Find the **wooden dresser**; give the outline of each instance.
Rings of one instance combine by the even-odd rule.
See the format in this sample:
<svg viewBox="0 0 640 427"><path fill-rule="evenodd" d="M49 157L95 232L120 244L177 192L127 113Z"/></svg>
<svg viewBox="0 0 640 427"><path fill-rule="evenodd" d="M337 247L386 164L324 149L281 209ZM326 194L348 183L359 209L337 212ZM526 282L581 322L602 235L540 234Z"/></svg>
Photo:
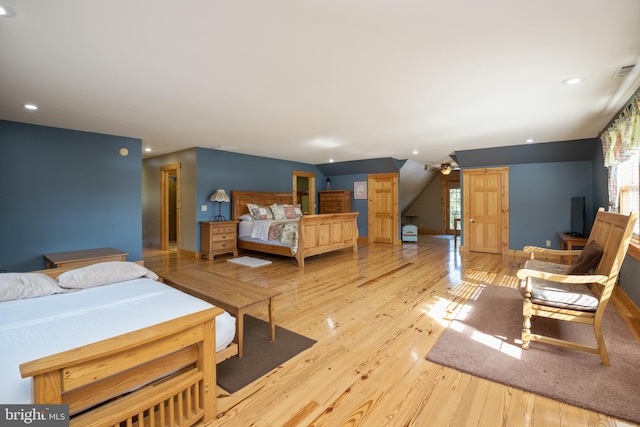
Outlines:
<svg viewBox="0 0 640 427"><path fill-rule="evenodd" d="M234 257L238 255L237 246L237 229L238 221L227 221L215 222L201 221L200 256L209 260L213 260L215 255L229 253L233 253Z"/></svg>
<svg viewBox="0 0 640 427"><path fill-rule="evenodd" d="M351 212L352 210L351 204L352 196L352 190L324 190L319 192L319 214L332 213L338 213Z"/></svg>

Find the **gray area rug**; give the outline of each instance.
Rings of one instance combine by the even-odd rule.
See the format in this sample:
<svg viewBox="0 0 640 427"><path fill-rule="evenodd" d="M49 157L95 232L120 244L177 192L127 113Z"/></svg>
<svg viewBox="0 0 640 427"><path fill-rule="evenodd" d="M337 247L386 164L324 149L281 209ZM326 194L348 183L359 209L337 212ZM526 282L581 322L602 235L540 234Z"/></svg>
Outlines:
<svg viewBox="0 0 640 427"><path fill-rule="evenodd" d="M439 339L427 356L428 360L486 379L631 422L640 424L640 343L621 317L611 302L607 307L603 323L603 331L611 364L609 368L602 365L599 355L559 347L533 341L529 350L522 350L520 346L522 323L522 294L516 289L492 285L482 285L478 297L469 301ZM544 334L596 345L591 325L572 324L534 317L532 330Z"/></svg>
<svg viewBox="0 0 640 427"><path fill-rule="evenodd" d="M269 323L245 314L244 325L244 346L242 359L235 356L217 364L217 384L229 393L233 393L237 391L271 371L298 354L313 345L316 341L276 325L276 339L272 343L270 336Z"/></svg>

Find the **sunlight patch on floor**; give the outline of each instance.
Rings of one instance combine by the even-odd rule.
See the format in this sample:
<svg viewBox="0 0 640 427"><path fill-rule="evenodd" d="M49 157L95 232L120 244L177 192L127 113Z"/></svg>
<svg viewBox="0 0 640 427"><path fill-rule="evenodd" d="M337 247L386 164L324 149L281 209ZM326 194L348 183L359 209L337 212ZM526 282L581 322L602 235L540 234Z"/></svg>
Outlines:
<svg viewBox="0 0 640 427"><path fill-rule="evenodd" d="M522 348L513 344L505 342L506 337L500 337L489 335L468 327L458 320L454 320L449 326L448 328L467 335L473 340L488 347L501 352L516 359L521 359L522 355Z"/></svg>

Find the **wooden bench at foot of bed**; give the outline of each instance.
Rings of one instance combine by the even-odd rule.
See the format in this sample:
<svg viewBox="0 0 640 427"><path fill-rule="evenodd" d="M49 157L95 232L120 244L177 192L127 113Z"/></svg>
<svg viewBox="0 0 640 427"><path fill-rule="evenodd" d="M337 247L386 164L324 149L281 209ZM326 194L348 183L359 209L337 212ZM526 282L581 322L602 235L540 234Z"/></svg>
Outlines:
<svg viewBox="0 0 640 427"><path fill-rule="evenodd" d="M306 257L348 248L357 253L357 242L359 235L357 225L358 212L309 215L303 215L300 219L298 226L298 249L296 254L292 255L291 248L285 246L273 245L266 242L245 241L240 238L238 240L238 248L296 258L299 267L304 267L304 261ZM233 220L239 220L241 215L248 213L247 202L261 206L269 206L275 203L284 204L292 204L293 198L292 193L232 191L233 215Z"/></svg>

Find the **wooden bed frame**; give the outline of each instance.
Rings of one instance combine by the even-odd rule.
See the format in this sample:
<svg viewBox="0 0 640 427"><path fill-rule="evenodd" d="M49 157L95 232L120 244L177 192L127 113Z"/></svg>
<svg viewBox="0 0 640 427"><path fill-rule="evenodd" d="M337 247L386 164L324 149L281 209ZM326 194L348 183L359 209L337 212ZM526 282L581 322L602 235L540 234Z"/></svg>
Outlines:
<svg viewBox="0 0 640 427"><path fill-rule="evenodd" d="M298 230L298 249L296 254L292 256L290 247L269 244L245 241L238 239L238 248L290 257L295 257L299 267L303 268L306 257L348 248L352 248L353 252L357 252L357 240L359 235L356 220L359 212L310 215L303 215L300 219ZM231 191L233 220L238 220L241 215L248 213L247 202L262 206L269 206L275 203L282 204L293 204L293 193L273 192L259 192Z"/></svg>
<svg viewBox="0 0 640 427"><path fill-rule="evenodd" d="M237 344L233 344L215 355L215 317L224 312L221 308L213 307L208 309L115 337L25 363L20 366L22 378L33 377L33 404L68 404L71 417L70 426L111 426L120 424L143 426L187 426L213 421L216 417L216 359L229 357L237 352ZM39 270L55 278L66 269Z"/></svg>

